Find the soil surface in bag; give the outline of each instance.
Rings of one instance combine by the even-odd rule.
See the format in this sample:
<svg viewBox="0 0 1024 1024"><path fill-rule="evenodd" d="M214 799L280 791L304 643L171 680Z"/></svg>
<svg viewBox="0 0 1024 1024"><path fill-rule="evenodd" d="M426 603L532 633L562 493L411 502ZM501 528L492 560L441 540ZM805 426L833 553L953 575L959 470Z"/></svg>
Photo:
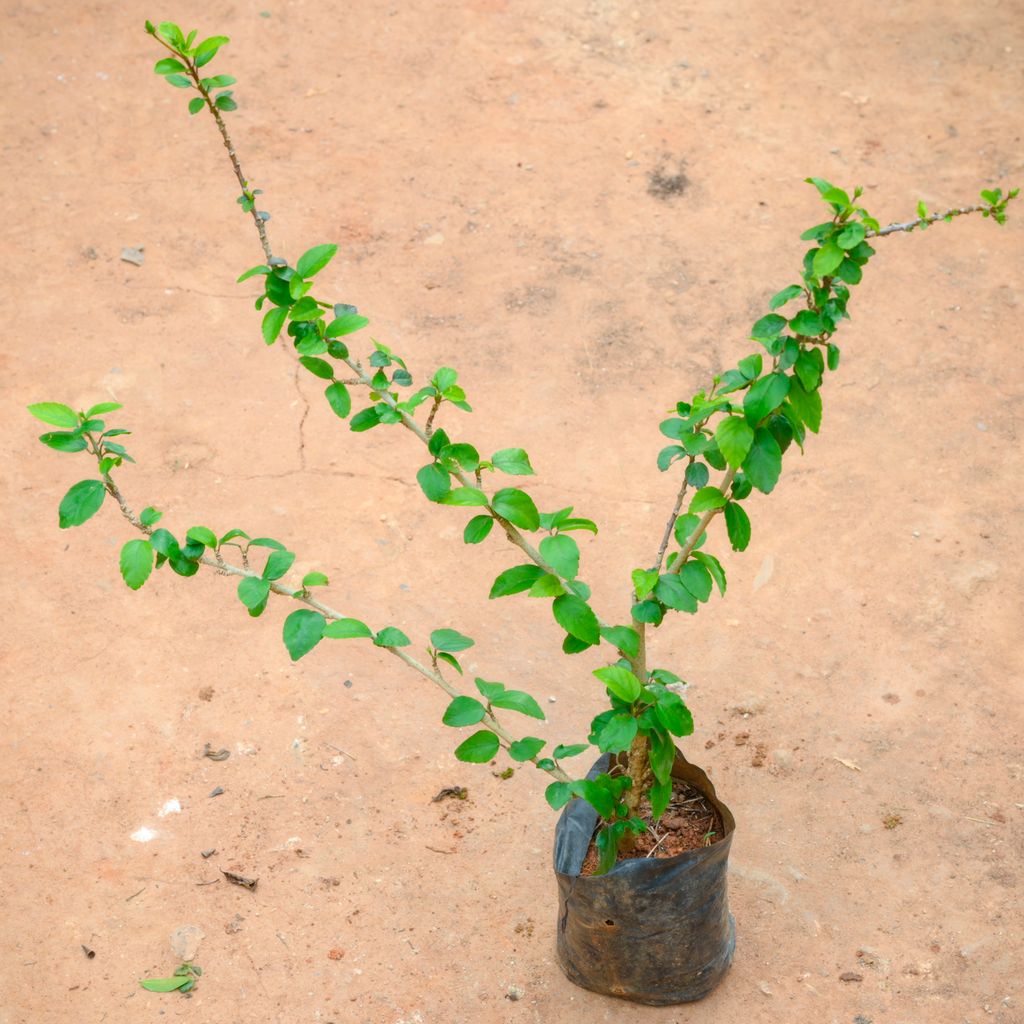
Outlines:
<svg viewBox="0 0 1024 1024"><path fill-rule="evenodd" d="M582 870L597 822L596 812L582 800L574 800L564 809L555 831L555 867L559 890L557 949L560 964L569 979L584 988L650 1005L666 1005L697 1000L708 994L722 980L732 961L736 934L727 901L727 861L735 822L729 809L717 799L713 785L704 773L677 753L673 778L700 791L721 819L721 840L671 857L639 857L622 859L604 876L585 875ZM610 758L606 754L590 771L591 778L607 769Z"/></svg>
<svg viewBox="0 0 1024 1024"><path fill-rule="evenodd" d="M721 814L711 800L696 787L681 780L675 780L672 797L665 812L658 821L654 822L649 799L641 803L638 815L647 825L647 831L635 837L632 848L624 852L620 850L619 859L672 857L691 850L710 846L724 838L724 828ZM595 832L580 872L584 876L592 875L596 872L599 861Z"/></svg>

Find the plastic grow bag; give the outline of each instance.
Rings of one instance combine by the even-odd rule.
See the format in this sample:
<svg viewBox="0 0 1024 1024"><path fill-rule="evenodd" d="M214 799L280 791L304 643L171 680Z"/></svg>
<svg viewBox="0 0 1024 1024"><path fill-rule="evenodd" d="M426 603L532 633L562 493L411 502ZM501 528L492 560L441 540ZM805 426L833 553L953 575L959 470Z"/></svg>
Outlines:
<svg viewBox="0 0 1024 1024"><path fill-rule="evenodd" d="M668 1005L701 999L719 984L732 962L735 945L735 925L727 903L727 862L736 821L730 811L717 797L713 785L701 769L692 765L677 751L672 775L698 789L721 814L724 836L717 843L668 858L640 858L621 860L604 876L583 876L579 874L597 824L597 812L580 798L565 806L555 831L554 862L559 892L557 954L564 973L572 982L586 989L651 1005ZM610 757L606 754L592 767L590 778L608 769Z"/></svg>

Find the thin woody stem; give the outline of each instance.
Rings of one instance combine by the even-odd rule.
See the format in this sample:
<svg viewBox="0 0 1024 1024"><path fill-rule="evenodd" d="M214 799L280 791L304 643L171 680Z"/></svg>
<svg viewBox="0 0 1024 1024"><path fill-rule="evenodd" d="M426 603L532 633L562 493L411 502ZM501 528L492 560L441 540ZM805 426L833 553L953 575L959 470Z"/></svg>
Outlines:
<svg viewBox="0 0 1024 1024"><path fill-rule="evenodd" d="M696 546L700 539L704 534L713 518L721 512L722 508L714 508L706 511L701 518L697 526L681 550L669 571L671 573L679 573L683 565ZM732 483L737 473L737 468L731 468L724 474L717 488L724 494Z"/></svg>
<svg viewBox="0 0 1024 1024"><path fill-rule="evenodd" d="M683 481L676 498L673 509L667 522L652 571L660 571L667 548L672 536L673 530L689 485L686 472L695 460L695 456L690 456L685 466Z"/></svg>
<svg viewBox="0 0 1024 1024"><path fill-rule="evenodd" d="M940 213L936 213L923 218L918 218L907 222L893 223L876 231L867 231L864 237L881 237L900 232L908 232L920 227L927 226L946 219L987 210L989 206L977 204L972 206L952 208Z"/></svg>
<svg viewBox="0 0 1024 1024"><path fill-rule="evenodd" d="M318 611L328 620L337 620L349 617L314 598L302 589L294 589L276 581L271 581L269 585L270 591L278 595L290 598ZM461 696L460 692L447 681L437 670L426 666L400 648L386 647L387 651L439 687L452 698ZM122 493L109 473L103 473L106 490L115 499L124 518L136 529L148 536L152 535L154 527L143 524L128 505ZM212 557L204 554L197 561L223 575L261 579L260 573L225 562L218 548ZM483 722L499 737L506 749L514 742L514 738L499 722L490 708L484 715ZM571 781L570 777L557 765L542 768L556 780L564 782ZM538 759L535 755L530 760L539 767Z"/></svg>

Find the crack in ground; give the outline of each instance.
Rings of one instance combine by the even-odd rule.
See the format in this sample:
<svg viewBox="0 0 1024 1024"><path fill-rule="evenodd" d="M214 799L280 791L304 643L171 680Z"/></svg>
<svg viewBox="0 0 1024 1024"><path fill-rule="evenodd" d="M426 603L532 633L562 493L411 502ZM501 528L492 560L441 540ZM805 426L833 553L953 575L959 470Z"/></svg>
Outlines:
<svg viewBox="0 0 1024 1024"><path fill-rule="evenodd" d="M310 405L301 388L299 381L299 363L295 363L293 380L295 384L296 391L303 405L304 409L298 425L299 443L298 451L299 457L299 472L304 472L306 468L305 439L305 424L310 412Z"/></svg>

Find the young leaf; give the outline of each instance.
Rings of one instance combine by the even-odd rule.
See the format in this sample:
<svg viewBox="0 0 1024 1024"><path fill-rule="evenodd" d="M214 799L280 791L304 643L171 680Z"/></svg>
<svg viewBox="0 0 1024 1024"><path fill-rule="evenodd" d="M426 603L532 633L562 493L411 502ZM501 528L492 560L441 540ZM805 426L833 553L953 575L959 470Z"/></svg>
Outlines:
<svg viewBox="0 0 1024 1024"><path fill-rule="evenodd" d="M715 432L715 440L727 463L733 468L738 468L748 452L754 436L754 431L744 418L737 416L728 416L720 420Z"/></svg>
<svg viewBox="0 0 1024 1024"><path fill-rule="evenodd" d="M386 627L379 631L374 638L374 645L381 647L400 647L409 646L411 642L405 633L395 627Z"/></svg>
<svg viewBox="0 0 1024 1024"><path fill-rule="evenodd" d="M47 424L63 428L72 429L77 428L80 422L77 414L69 407L60 403L45 402L32 404L27 407L29 412L36 418Z"/></svg>
<svg viewBox="0 0 1024 1024"><path fill-rule="evenodd" d="M787 322L785 317L773 313L760 318L753 326L751 330L751 337L756 340L767 341L777 336L785 327Z"/></svg>
<svg viewBox="0 0 1024 1024"><path fill-rule="evenodd" d="M359 638L372 638L374 634L366 624L354 618L342 618L331 622L326 625L323 632L323 637L334 639Z"/></svg>
<svg viewBox="0 0 1024 1024"><path fill-rule="evenodd" d="M579 570L580 551L577 544L572 538L562 535L548 536L541 541L539 547L542 558L562 577L569 580L575 579Z"/></svg>
<svg viewBox="0 0 1024 1024"><path fill-rule="evenodd" d="M652 591L658 580L658 573L654 570L648 570L636 569L632 571L631 576L637 598L644 598Z"/></svg>
<svg viewBox="0 0 1024 1024"><path fill-rule="evenodd" d="M524 737L523 739L514 741L509 745L509 754L512 759L518 762L525 762L534 758L545 745L546 741L535 737Z"/></svg>
<svg viewBox="0 0 1024 1024"><path fill-rule="evenodd" d="M470 763L485 763L491 761L500 747L498 736L488 730L479 730L456 748L455 755L458 760Z"/></svg>
<svg viewBox="0 0 1024 1024"><path fill-rule="evenodd" d="M489 534L493 526L494 522L493 518L487 515L479 515L472 518L467 524L463 533L463 539L466 544L474 544L482 542Z"/></svg>
<svg viewBox="0 0 1024 1024"><path fill-rule="evenodd" d="M691 501L688 511L691 514L701 513L709 510L724 507L728 499L717 487L709 486L702 488L696 493Z"/></svg>
<svg viewBox="0 0 1024 1024"><path fill-rule="evenodd" d="M202 526L195 526L188 529L185 539L190 540L209 548L214 549L217 547L217 538L213 531L206 527Z"/></svg>
<svg viewBox="0 0 1024 1024"><path fill-rule="evenodd" d="M306 574L302 580L302 587L305 589L314 586L325 586L329 584L329 578L322 572L315 571Z"/></svg>
<svg viewBox="0 0 1024 1024"><path fill-rule="evenodd" d="M488 502L485 494L477 488L473 487L460 486L452 489L438 501L442 504L466 507L481 506L486 506Z"/></svg>
<svg viewBox="0 0 1024 1024"><path fill-rule="evenodd" d="M239 583L237 591L239 599L251 612L258 608L262 610L266 603L270 592L270 584L268 580L251 577L244 577Z"/></svg>
<svg viewBox="0 0 1024 1024"><path fill-rule="evenodd" d="M71 487L62 500L59 507L59 527L63 529L81 525L94 515L102 505L106 492L103 482L98 480L83 480Z"/></svg>
<svg viewBox="0 0 1024 1024"><path fill-rule="evenodd" d="M262 572L262 576L265 580L272 581L279 579L290 569L296 558L295 553L287 550L273 550L269 556Z"/></svg>
<svg viewBox="0 0 1024 1024"><path fill-rule="evenodd" d="M534 471L530 463L527 453L522 448L507 448L494 453L491 460L496 469L510 475L533 475Z"/></svg>
<svg viewBox="0 0 1024 1024"><path fill-rule="evenodd" d="M262 332L264 341L268 346L273 344L278 337L288 315L288 308L283 306L271 309L264 317L262 323Z"/></svg>
<svg viewBox="0 0 1024 1024"><path fill-rule="evenodd" d="M445 628L432 631L430 639L432 646L438 651L445 651L455 653L463 651L474 645L473 640L455 630Z"/></svg>
<svg viewBox="0 0 1024 1024"><path fill-rule="evenodd" d="M214 36L206 39L196 48L194 55L194 61L197 67L203 66L211 60L222 46L229 42L229 38L225 36Z"/></svg>
<svg viewBox="0 0 1024 1024"><path fill-rule="evenodd" d="M491 506L498 515L515 525L529 531L537 530L540 525L539 514L535 504L530 496L523 491L515 488L505 488L496 493L491 502Z"/></svg>
<svg viewBox="0 0 1024 1024"><path fill-rule="evenodd" d="M542 568L530 563L513 567L499 574L492 585L489 595L491 599L518 593L529 589L544 573Z"/></svg>
<svg viewBox="0 0 1024 1024"><path fill-rule="evenodd" d="M298 660L314 648L320 641L324 634L326 623L324 616L318 612L306 609L301 609L292 612L285 620L283 628L283 639L293 662Z"/></svg>
<svg viewBox="0 0 1024 1024"><path fill-rule="evenodd" d="M832 274L844 260L845 254L842 248L833 241L828 241L815 252L812 265L814 276L820 279Z"/></svg>
<svg viewBox="0 0 1024 1024"><path fill-rule="evenodd" d="M320 272L331 260L335 256L338 247L334 244L322 244L308 250L297 260L296 271L302 278L307 279Z"/></svg>
<svg viewBox="0 0 1024 1024"><path fill-rule="evenodd" d="M552 752L552 757L558 760L571 758L579 755L589 749L590 744L582 743L581 744L563 745L556 746Z"/></svg>
<svg viewBox="0 0 1024 1024"><path fill-rule="evenodd" d="M444 713L442 719L443 724L453 727L462 727L479 723L484 717L486 713L484 705L474 698L463 696L458 696L451 701Z"/></svg>
<svg viewBox="0 0 1024 1024"><path fill-rule="evenodd" d="M154 559L154 549L149 541L138 539L128 541L122 548L119 561L121 574L126 584L133 590L140 589L152 572Z"/></svg>
<svg viewBox="0 0 1024 1024"><path fill-rule="evenodd" d="M190 115L194 115L200 112L205 105L205 99L201 96L191 98L188 104L188 108Z"/></svg>
<svg viewBox="0 0 1024 1024"><path fill-rule="evenodd" d="M326 327L325 338L332 339L353 333L368 325L369 321L366 317L354 313L346 312L339 315Z"/></svg>
<svg viewBox="0 0 1024 1024"><path fill-rule="evenodd" d="M451 482L449 472L436 463L431 463L424 466L417 472L416 477L422 491L430 501L438 502L451 491Z"/></svg>
<svg viewBox="0 0 1024 1024"><path fill-rule="evenodd" d="M350 394L345 384L336 380L325 389L325 395L334 413L341 418L347 417L351 409L351 399Z"/></svg>
<svg viewBox="0 0 1024 1024"><path fill-rule="evenodd" d="M600 632L601 637L613 645L622 653L628 657L636 657L639 651L639 636L635 630L626 626L614 626L610 627L601 627Z"/></svg>
<svg viewBox="0 0 1024 1024"><path fill-rule="evenodd" d="M145 526L154 526L162 517L163 513L152 507L145 507L140 515L140 522Z"/></svg>
<svg viewBox="0 0 1024 1024"><path fill-rule="evenodd" d="M777 309L792 299L802 294L803 290L801 286L795 285L790 285L773 296L769 302L769 307L772 311Z"/></svg>
<svg viewBox="0 0 1024 1024"><path fill-rule="evenodd" d="M504 689L500 692L488 697L491 704L495 707L508 710L513 710L532 718L544 721L545 717L540 707L532 696L522 691ZM482 680L477 680L478 687Z"/></svg>
<svg viewBox="0 0 1024 1024"><path fill-rule="evenodd" d="M733 550L741 552L745 550L749 543L751 535L751 526L749 518L743 507L735 502L730 502L725 508L724 515L726 522L728 535Z"/></svg>
<svg viewBox="0 0 1024 1024"><path fill-rule="evenodd" d="M640 696L642 689L640 682L632 672L620 666L613 665L594 670L594 675L618 698L628 703L632 703Z"/></svg>
<svg viewBox="0 0 1024 1024"><path fill-rule="evenodd" d="M600 642L599 624L596 616L585 601L574 595L564 595L555 599L552 606L555 619L570 635L593 646Z"/></svg>
<svg viewBox="0 0 1024 1024"><path fill-rule="evenodd" d="M787 395L790 385L790 378L784 374L776 372L762 378L754 383L744 397L744 412L748 423L753 427L780 405Z"/></svg>
<svg viewBox="0 0 1024 1024"><path fill-rule="evenodd" d="M768 428L758 427L752 446L743 464L743 471L754 487L766 494L772 492L781 472L782 452L776 439Z"/></svg>
<svg viewBox="0 0 1024 1024"><path fill-rule="evenodd" d="M39 436L39 440L45 445L54 450L67 453L76 453L87 448L86 439L72 432L49 432Z"/></svg>

